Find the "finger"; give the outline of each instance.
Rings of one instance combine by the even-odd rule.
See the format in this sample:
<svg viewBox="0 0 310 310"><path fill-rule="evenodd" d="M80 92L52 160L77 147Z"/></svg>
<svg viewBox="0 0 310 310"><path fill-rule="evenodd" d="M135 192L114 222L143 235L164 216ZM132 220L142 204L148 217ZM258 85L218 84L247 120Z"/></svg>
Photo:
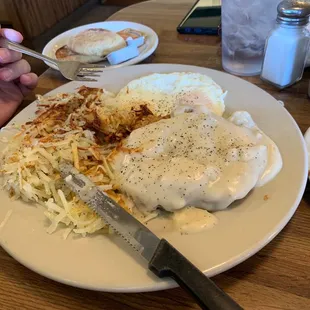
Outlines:
<svg viewBox="0 0 310 310"><path fill-rule="evenodd" d="M23 40L23 36L18 32L12 29L8 29L4 28L2 29L0 29L0 36L4 37L11 41L18 42L16 43L21 43Z"/></svg>
<svg viewBox="0 0 310 310"><path fill-rule="evenodd" d="M19 82L15 84L19 87L19 88L24 97L28 95L32 90L33 89L31 89Z"/></svg>
<svg viewBox="0 0 310 310"><path fill-rule="evenodd" d="M29 73L21 75L20 79L20 83L29 89L33 89L37 86L38 80L38 76L36 74L32 73Z"/></svg>
<svg viewBox="0 0 310 310"><path fill-rule="evenodd" d="M22 54L18 52L9 50L9 49L4 48L0 48L0 64L3 64L12 63L21 59L22 58ZM0 40L0 47L1 45L1 38Z"/></svg>
<svg viewBox="0 0 310 310"><path fill-rule="evenodd" d="M7 82L12 81L18 78L22 75L30 72L31 69L29 64L26 60L22 59L18 61L7 65L4 67L0 69L0 80L7 81Z"/></svg>
<svg viewBox="0 0 310 310"><path fill-rule="evenodd" d="M17 109L18 107L21 103L21 101L14 101L8 104L2 105L1 109L0 120L0 127L6 123L12 116Z"/></svg>

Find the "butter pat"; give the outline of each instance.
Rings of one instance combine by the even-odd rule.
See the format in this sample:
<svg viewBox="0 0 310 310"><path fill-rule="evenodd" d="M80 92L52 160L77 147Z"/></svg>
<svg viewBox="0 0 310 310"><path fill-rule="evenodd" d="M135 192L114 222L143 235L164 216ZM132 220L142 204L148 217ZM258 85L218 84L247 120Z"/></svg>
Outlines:
<svg viewBox="0 0 310 310"><path fill-rule="evenodd" d="M107 59L110 64L112 65L116 65L129 60L138 56L140 52L137 46L133 44L133 45L128 46L121 49L113 52L107 55Z"/></svg>
<svg viewBox="0 0 310 310"><path fill-rule="evenodd" d="M143 45L145 40L145 39L143 36L135 39L134 39L131 37L129 37L126 41L128 46L134 46L132 45L139 47Z"/></svg>

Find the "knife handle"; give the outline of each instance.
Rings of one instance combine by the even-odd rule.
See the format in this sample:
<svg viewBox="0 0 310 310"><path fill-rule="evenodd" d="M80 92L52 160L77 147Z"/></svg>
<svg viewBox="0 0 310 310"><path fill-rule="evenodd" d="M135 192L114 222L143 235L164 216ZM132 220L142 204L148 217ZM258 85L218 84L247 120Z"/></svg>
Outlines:
<svg viewBox="0 0 310 310"><path fill-rule="evenodd" d="M206 276L188 260L169 243L165 239L161 239L156 251L149 263L149 268L159 277L172 277L177 283L191 294L203 310L242 310L243 308L239 306L236 302L217 286Z"/></svg>

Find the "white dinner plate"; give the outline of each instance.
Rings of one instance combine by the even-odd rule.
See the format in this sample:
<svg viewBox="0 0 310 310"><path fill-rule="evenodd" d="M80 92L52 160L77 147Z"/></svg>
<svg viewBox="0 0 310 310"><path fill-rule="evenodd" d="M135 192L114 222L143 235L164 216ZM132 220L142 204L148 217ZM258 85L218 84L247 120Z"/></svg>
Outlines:
<svg viewBox="0 0 310 310"><path fill-rule="evenodd" d="M101 22L89 24L74 28L67 31L57 36L47 43L43 50L42 54L49 57L56 59L55 53L59 48L67 44L70 38L75 35L85 30L93 28L101 28L116 32L120 31L127 28L131 28L142 32L146 35L145 39L145 43L139 48L140 52L139 56L117 65L112 66L111 67L107 61L101 62L107 65L107 68L114 68L127 66L139 63L151 55L156 49L158 45L158 37L155 31L148 27L144 25L137 23L125 21L108 21L104 22ZM46 62L47 65L57 70L57 67Z"/></svg>
<svg viewBox="0 0 310 310"><path fill-rule="evenodd" d="M308 155L308 163L310 166L310 128L307 128L309 129L305 132L304 137L306 144ZM309 172L310 170L309 168L310 168L309 166L308 168ZM310 179L310 174L309 177Z"/></svg>
<svg viewBox="0 0 310 310"><path fill-rule="evenodd" d="M293 215L302 197L307 179L307 152L303 137L295 121L283 106L267 93L254 85L234 76L221 72L194 66L163 64L153 64L125 67L109 71L109 77L102 76L99 82L87 85L103 87L109 91L116 92L131 80L155 72L174 72L179 71L198 72L211 77L228 92L225 102L228 113L238 110L248 110L261 129L275 141L279 148L283 158L283 168L275 179L261 188L257 188L243 200L236 203L225 211L215 212L219 222L213 229L191 235L181 235L177 232L164 230L157 219L149 227L161 237L165 237L180 251L209 276L213 276L229 269L250 257L273 239L283 228ZM43 213L43 207L26 204L20 201L11 202L6 192L0 191L0 224L10 209L12 213L5 225L0 230L0 244L10 255L24 265L38 273L54 280L71 285L89 289L116 292L136 292L166 289L177 285L171 280L160 280L147 270L147 263L118 236L95 235L84 238L70 235L66 241L62 239L62 230L49 236L45 231L49 224ZM37 103L33 103L21 112L12 122L19 124L33 118ZM75 91L76 87L81 86L82 82L71 82L54 90L50 94ZM7 131L2 131L2 136L7 135Z"/></svg>

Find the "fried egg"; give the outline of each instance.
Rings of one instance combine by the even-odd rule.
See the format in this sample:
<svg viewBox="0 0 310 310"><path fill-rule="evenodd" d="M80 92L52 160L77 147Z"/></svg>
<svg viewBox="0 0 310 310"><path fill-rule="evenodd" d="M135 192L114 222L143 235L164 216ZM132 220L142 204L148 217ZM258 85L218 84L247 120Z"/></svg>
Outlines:
<svg viewBox="0 0 310 310"><path fill-rule="evenodd" d="M157 116L164 116L178 114L194 110L198 110L202 112L206 111L210 111L221 117L225 109L224 102L225 93L220 86L213 81L210 77L198 73L184 72L175 72L173 73L160 73L153 74L136 79L130 82L120 90L116 98L122 106L132 106L145 104L152 113Z"/></svg>
<svg viewBox="0 0 310 310"><path fill-rule="evenodd" d="M115 139L119 140L125 137L133 130L157 121L163 118L168 118L188 112L203 113L213 112L215 114L221 116L225 110L224 101L225 93L210 77L201 74L188 72L176 72L167 74L152 74L132 81L122 88L115 97L105 97L101 104L96 106L94 113L94 118L90 121L95 128L105 134L108 141Z"/></svg>

